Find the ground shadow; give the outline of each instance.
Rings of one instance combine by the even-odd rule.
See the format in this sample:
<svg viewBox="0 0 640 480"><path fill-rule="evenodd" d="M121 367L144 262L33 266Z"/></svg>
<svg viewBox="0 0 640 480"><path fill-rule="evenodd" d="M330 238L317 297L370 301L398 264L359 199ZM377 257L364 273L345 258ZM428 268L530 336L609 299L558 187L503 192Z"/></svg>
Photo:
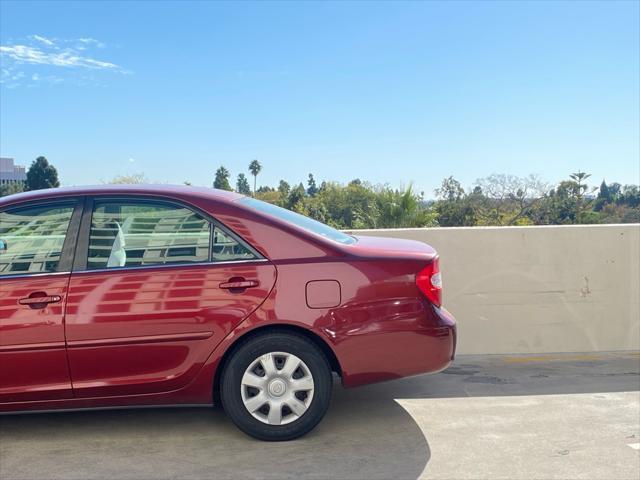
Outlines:
<svg viewBox="0 0 640 480"><path fill-rule="evenodd" d="M640 390L640 357L636 351L611 354L573 354L526 356L460 356L450 368L436 375L416 377L346 390L336 384L332 405L327 416L315 431L299 440L285 443L268 443L256 441L239 432L220 409L140 409L0 416L0 478L129 478L142 479L201 478L414 479L422 474L430 461L431 451L425 435L433 434L430 427L420 428L411 415L394 399L414 399L620 392Z"/></svg>
<svg viewBox="0 0 640 480"><path fill-rule="evenodd" d="M337 387L329 413L315 431L296 442L268 443L254 440L239 432L220 409L194 408L113 410L0 416L0 478L58 478L73 479L114 478L123 479L216 478L298 478L319 479L334 478L379 479L400 478L415 479L422 473L430 457L429 446L421 430L408 413L392 399L369 399L363 403L355 394L357 390L347 390Z"/></svg>
<svg viewBox="0 0 640 480"><path fill-rule="evenodd" d="M521 355L460 355L449 368L437 375L417 376L355 389L355 395L361 398L393 398L397 399L473 397L593 393L640 391L640 352L628 352Z"/></svg>

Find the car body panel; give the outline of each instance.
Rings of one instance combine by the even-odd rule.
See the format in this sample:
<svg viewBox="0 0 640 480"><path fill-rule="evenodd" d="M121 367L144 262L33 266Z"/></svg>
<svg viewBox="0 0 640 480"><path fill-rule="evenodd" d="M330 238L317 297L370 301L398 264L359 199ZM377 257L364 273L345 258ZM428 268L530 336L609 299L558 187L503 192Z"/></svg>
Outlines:
<svg viewBox="0 0 640 480"><path fill-rule="evenodd" d="M68 398L72 397L71 381L67 364L64 329L64 299L66 299L69 274L58 274L54 273L27 277L5 278L0 279L0 403L5 402ZM59 295L62 301L49 304L44 308L32 308L18 303L20 299L29 297L33 292L44 292L48 295Z"/></svg>
<svg viewBox="0 0 640 480"><path fill-rule="evenodd" d="M172 390L183 386L192 379L215 346L238 324L262 303L274 285L276 274L275 268L268 260L246 263L160 266L155 268L123 269L96 272L90 271L73 273L70 281L66 317L66 335L74 392L79 396L95 396L149 393ZM258 286L237 294L219 286L233 277L241 277L258 281Z"/></svg>
<svg viewBox="0 0 640 480"><path fill-rule="evenodd" d="M347 387L442 370L452 361L456 342L455 322L449 313L428 303L415 284L415 275L438 255L426 244L406 240L358 238L354 245L342 245L243 206L240 195L190 187L144 186L74 188L21 194L0 200L0 209L9 203L69 195L121 195L171 199L207 213L243 239L270 261L257 265L237 265L220 269L214 265L165 266L105 272L73 272L66 319L68 348L75 398L0 404L0 411L35 409L164 404L211 404L218 369L238 340L262 328L292 328L307 332L336 357L343 384ZM259 277L262 290L225 297L214 286L234 275ZM339 299L336 305L335 287L320 293L332 297L307 304L307 283L320 280L339 285Z"/></svg>

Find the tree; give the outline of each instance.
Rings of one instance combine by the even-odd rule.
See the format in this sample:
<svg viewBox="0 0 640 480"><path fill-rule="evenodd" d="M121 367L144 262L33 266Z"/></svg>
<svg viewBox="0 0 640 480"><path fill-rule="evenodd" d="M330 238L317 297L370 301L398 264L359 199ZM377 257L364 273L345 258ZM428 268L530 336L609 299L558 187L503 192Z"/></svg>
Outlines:
<svg viewBox="0 0 640 480"><path fill-rule="evenodd" d="M149 183L149 181L143 172L138 174L124 175L119 175L113 178L110 181L102 183L113 184L144 184Z"/></svg>
<svg viewBox="0 0 640 480"><path fill-rule="evenodd" d="M610 190L605 181L606 180L603 180L600 187L598 195L599 198L603 198L607 201L611 201L611 194Z"/></svg>
<svg viewBox="0 0 640 480"><path fill-rule="evenodd" d="M289 183L282 179L281 179L278 186L277 190L282 194L286 196L288 196L289 192L290 192L291 188Z"/></svg>
<svg viewBox="0 0 640 480"><path fill-rule="evenodd" d="M500 226L531 223L527 216L528 212L544 195L550 187L536 175L530 175L523 177L501 174L494 174L476 181L476 186L473 191L468 197L473 203L478 215L478 225L496 225Z"/></svg>
<svg viewBox="0 0 640 480"><path fill-rule="evenodd" d="M435 205L435 210L437 213L437 220L439 225L444 226L472 226L477 224L477 213L475 208L476 202L471 201L467 196L465 190L457 180L452 176L443 180L441 187L435 190L438 200ZM481 190L474 190L474 196L482 195Z"/></svg>
<svg viewBox="0 0 640 480"><path fill-rule="evenodd" d="M325 206L327 223L337 228L349 229L356 228L375 228L379 214L375 199L375 191L361 184L352 182L345 186L335 182L325 182L324 187L313 200L321 203ZM318 212L319 208L315 208L310 211Z"/></svg>
<svg viewBox="0 0 640 480"><path fill-rule="evenodd" d="M291 190L290 184L284 180L280 180L279 184L278 189L277 189L280 195L280 201L279 205L284 205L287 203L287 199Z"/></svg>
<svg viewBox="0 0 640 480"><path fill-rule="evenodd" d="M255 195L256 191L256 187L257 175L261 172L262 168L262 166L257 159L255 159L250 162L249 169L250 173L254 176L254 186L253 190Z"/></svg>
<svg viewBox="0 0 640 480"><path fill-rule="evenodd" d="M11 195L17 193L24 192L24 184L21 182L15 182L17 183L12 183L0 185L0 197Z"/></svg>
<svg viewBox="0 0 640 480"><path fill-rule="evenodd" d="M303 204L304 206L304 199L306 194L306 190L301 182L300 184L292 189L289 194L287 201L287 208L300 213L304 211Z"/></svg>
<svg viewBox="0 0 640 480"><path fill-rule="evenodd" d="M629 206L630 207L635 208L640 206L640 187L637 185L625 185L622 189L622 193L618 199L618 203Z"/></svg>
<svg viewBox="0 0 640 480"><path fill-rule="evenodd" d="M564 224L572 224L579 223L578 188L578 184L572 180L564 180L559 183L556 188L551 189L541 200L535 208L531 209L530 217L535 224L551 225Z"/></svg>
<svg viewBox="0 0 640 480"><path fill-rule="evenodd" d="M308 180L308 184L307 193L310 197L314 197L318 192L318 190L313 174L309 173Z"/></svg>
<svg viewBox="0 0 640 480"><path fill-rule="evenodd" d="M377 223L376 228L386 228L417 227L436 226L435 213L424 207L421 201L420 195L415 194L411 184L405 189L395 190L385 186L378 189L376 197L377 209L380 213Z"/></svg>
<svg viewBox="0 0 640 480"><path fill-rule="evenodd" d="M459 182L452 176L450 176L442 181L441 187L435 190L435 193L438 198L442 200L446 200L450 201L459 200L463 198L465 194L464 190Z"/></svg>
<svg viewBox="0 0 640 480"><path fill-rule="evenodd" d="M608 186L612 202L613 201L617 201L619 196L622 192L623 188L621 184L617 182L615 182L609 185Z"/></svg>
<svg viewBox="0 0 640 480"><path fill-rule="evenodd" d="M236 191L241 194L246 195L250 195L251 193L251 189L247 179L244 173L240 173L237 178L236 187Z"/></svg>
<svg viewBox="0 0 640 480"><path fill-rule="evenodd" d="M585 180L591 176L591 175L584 172L578 171L578 172L570 174L570 178L577 183L578 189L578 196L581 197L583 193L588 189L587 185L582 183Z"/></svg>
<svg viewBox="0 0 640 480"><path fill-rule="evenodd" d="M43 156L39 156L31 165L26 175L27 178L25 188L26 191L60 187L59 186L58 173L55 167L49 163L47 159Z"/></svg>
<svg viewBox="0 0 640 480"><path fill-rule="evenodd" d="M604 179L600 186L599 190L594 207L594 211L601 211L605 205L612 202L612 197L611 192Z"/></svg>
<svg viewBox="0 0 640 480"><path fill-rule="evenodd" d="M577 213L576 218L578 223L582 223L582 219L584 208L584 204L583 197L585 193L587 193L589 187L583 182L592 175L579 171L578 172L570 174L570 178L576 183L577 187L576 193L577 201Z"/></svg>
<svg viewBox="0 0 640 480"><path fill-rule="evenodd" d="M223 166L220 166L215 173L215 177L213 185L213 188L225 190L232 191L229 181L230 172Z"/></svg>

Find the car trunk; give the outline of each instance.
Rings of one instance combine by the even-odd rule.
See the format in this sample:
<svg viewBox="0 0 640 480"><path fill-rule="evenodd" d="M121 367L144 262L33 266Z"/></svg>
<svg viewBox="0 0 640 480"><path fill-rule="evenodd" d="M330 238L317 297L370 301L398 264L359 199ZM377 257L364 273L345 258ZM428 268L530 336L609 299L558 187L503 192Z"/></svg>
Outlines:
<svg viewBox="0 0 640 480"><path fill-rule="evenodd" d="M428 262L437 257L437 252L430 246L422 242L411 240L385 237L365 236L355 236L357 242L351 245L345 247L352 254L363 257L385 259L389 258L423 260Z"/></svg>

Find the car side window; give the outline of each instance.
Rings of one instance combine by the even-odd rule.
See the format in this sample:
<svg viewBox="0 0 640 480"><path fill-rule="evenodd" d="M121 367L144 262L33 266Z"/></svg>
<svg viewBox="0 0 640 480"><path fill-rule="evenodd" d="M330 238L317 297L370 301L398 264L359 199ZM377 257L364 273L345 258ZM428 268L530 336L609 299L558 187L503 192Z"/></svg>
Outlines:
<svg viewBox="0 0 640 480"><path fill-rule="evenodd" d="M53 272L57 272L65 239L74 209L74 205L62 205L54 206L43 206L19 207L0 212L0 276L16 274Z"/></svg>
<svg viewBox="0 0 640 480"><path fill-rule="evenodd" d="M212 245L212 261L216 262L227 261L252 260L258 258L250 249L220 227L216 225L214 228L214 235Z"/></svg>
<svg viewBox="0 0 640 480"><path fill-rule="evenodd" d="M210 224L206 219L189 209L171 204L149 201L140 202L130 201L95 201L91 221L87 269L93 269L205 262L209 261L210 231Z"/></svg>

